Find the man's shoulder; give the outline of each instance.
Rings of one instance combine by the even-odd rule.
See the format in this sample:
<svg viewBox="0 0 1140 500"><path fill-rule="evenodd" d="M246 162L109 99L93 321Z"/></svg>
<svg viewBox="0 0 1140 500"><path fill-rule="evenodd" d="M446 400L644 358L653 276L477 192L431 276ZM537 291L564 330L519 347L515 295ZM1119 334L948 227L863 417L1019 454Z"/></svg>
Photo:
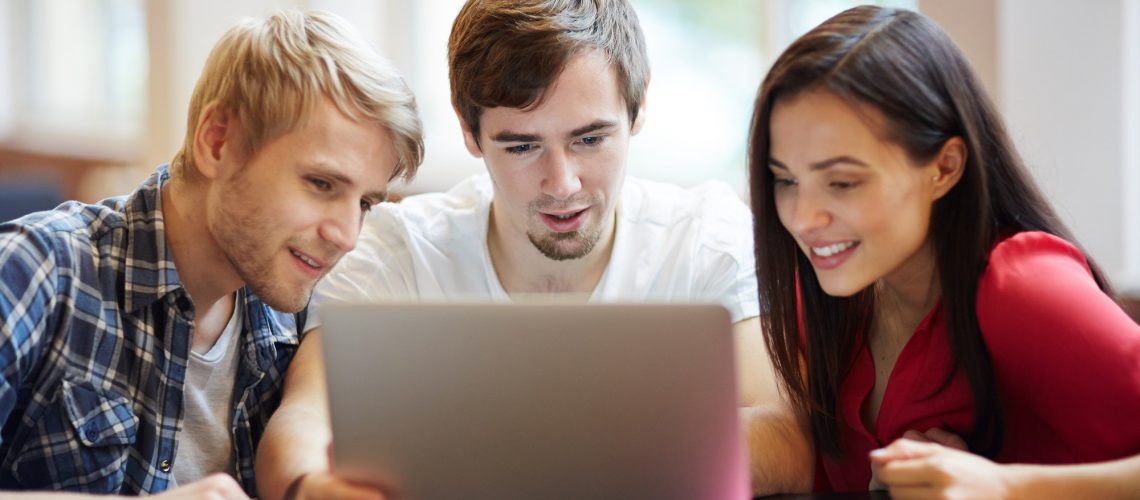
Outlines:
<svg viewBox="0 0 1140 500"><path fill-rule="evenodd" d="M463 239L486 226L491 199L490 182L486 175L470 177L446 192L431 192L412 195L394 203L384 203L377 206L367 219L367 230L373 238L384 240L402 239L425 240L438 243L451 239Z"/></svg>
<svg viewBox="0 0 1140 500"><path fill-rule="evenodd" d="M691 187L682 187L674 184L631 177L627 177L622 194L623 220L675 226L690 223L719 225L727 229L750 228L751 214L738 193L726 183L721 181L707 181Z"/></svg>
<svg viewBox="0 0 1140 500"><path fill-rule="evenodd" d="M88 204L75 201L66 202L51 210L32 213L17 219L0 224L0 239L6 240L6 244L22 244L34 246L42 252L49 252L59 254L70 254L93 251L98 241L109 232L126 227L126 219L123 212L123 197L106 199L97 204Z"/></svg>

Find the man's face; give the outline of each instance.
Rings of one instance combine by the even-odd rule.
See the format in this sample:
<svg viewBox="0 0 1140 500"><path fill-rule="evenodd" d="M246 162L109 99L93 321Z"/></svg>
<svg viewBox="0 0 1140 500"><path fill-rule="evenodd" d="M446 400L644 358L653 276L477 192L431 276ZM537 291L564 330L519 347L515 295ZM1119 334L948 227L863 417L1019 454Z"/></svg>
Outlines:
<svg viewBox="0 0 1140 500"><path fill-rule="evenodd" d="M588 51L574 57L549 89L542 105L529 111L501 107L484 109L480 121L480 137L477 145L468 128L464 126L466 146L473 155L483 157L494 185L492 212L494 227L503 234L506 245L530 244L548 258L555 260L577 259L588 255L603 237L612 237L615 208L623 182L629 138L638 132L640 123L631 130L626 104L618 89L616 72L603 55L595 51Z"/></svg>
<svg viewBox="0 0 1140 500"><path fill-rule="evenodd" d="M298 311L307 304L313 287L341 257L355 246L364 213L374 204L383 200L387 184L396 166L396 156L387 130L376 122L356 122L345 116L329 100L321 100L310 117L292 131L265 144L242 164L232 165L223 171L212 185L209 196L208 228L230 265L259 298L276 310L291 312Z"/></svg>

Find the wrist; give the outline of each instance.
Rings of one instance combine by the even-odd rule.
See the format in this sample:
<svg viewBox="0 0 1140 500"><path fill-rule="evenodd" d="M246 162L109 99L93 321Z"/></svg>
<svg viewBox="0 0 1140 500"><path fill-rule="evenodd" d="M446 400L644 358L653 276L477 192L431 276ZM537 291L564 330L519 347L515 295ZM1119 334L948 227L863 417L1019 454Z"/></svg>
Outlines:
<svg viewBox="0 0 1140 500"><path fill-rule="evenodd" d="M1010 499L1031 498L1035 496L1033 489L1035 483L1034 478L1036 471L1034 466L1021 464L1011 464L998 468L1005 491L1004 498Z"/></svg>

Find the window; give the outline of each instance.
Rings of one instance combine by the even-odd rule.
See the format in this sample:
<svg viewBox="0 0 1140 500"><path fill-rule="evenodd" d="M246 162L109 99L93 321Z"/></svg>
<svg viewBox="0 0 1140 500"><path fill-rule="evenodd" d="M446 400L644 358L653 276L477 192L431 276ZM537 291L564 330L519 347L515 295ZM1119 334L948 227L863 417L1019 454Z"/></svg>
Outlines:
<svg viewBox="0 0 1140 500"><path fill-rule="evenodd" d="M39 136L132 143L141 131L145 103L147 68L145 18L142 0L100 0L80 2L65 0L14 0L11 11L12 61L20 71L13 71L10 126L14 134L27 137Z"/></svg>
<svg viewBox="0 0 1140 500"><path fill-rule="evenodd" d="M746 144L753 103L760 81L773 60L792 40L832 15L866 1L836 0L709 0L698 2L687 0L632 0L645 33L653 77L647 95L647 120L641 134L632 140L628 163L629 174L691 186L710 178L729 182L743 195L746 191ZM480 162L469 156L463 146L457 120L451 108L446 61L446 44L451 24L463 0L421 0L412 11L412 42L417 54L402 65L419 99L426 129L427 155L420 174L407 191L442 191L467 176L484 171ZM876 2L914 9L915 1Z"/></svg>

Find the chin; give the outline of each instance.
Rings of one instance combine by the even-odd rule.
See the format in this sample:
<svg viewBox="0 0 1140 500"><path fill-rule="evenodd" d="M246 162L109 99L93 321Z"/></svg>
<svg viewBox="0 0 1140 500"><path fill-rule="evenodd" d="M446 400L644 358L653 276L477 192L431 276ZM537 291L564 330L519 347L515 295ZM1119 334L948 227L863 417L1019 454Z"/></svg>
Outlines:
<svg viewBox="0 0 1140 500"><path fill-rule="evenodd" d="M866 289L866 285L859 284L844 280L819 278L819 282L821 287L826 294L833 297L851 297Z"/></svg>
<svg viewBox="0 0 1140 500"><path fill-rule="evenodd" d="M312 289L311 284L298 287L272 286L265 287L261 286L251 286L252 292L264 303L273 309L277 311L289 313L295 313L301 311L308 305Z"/></svg>

